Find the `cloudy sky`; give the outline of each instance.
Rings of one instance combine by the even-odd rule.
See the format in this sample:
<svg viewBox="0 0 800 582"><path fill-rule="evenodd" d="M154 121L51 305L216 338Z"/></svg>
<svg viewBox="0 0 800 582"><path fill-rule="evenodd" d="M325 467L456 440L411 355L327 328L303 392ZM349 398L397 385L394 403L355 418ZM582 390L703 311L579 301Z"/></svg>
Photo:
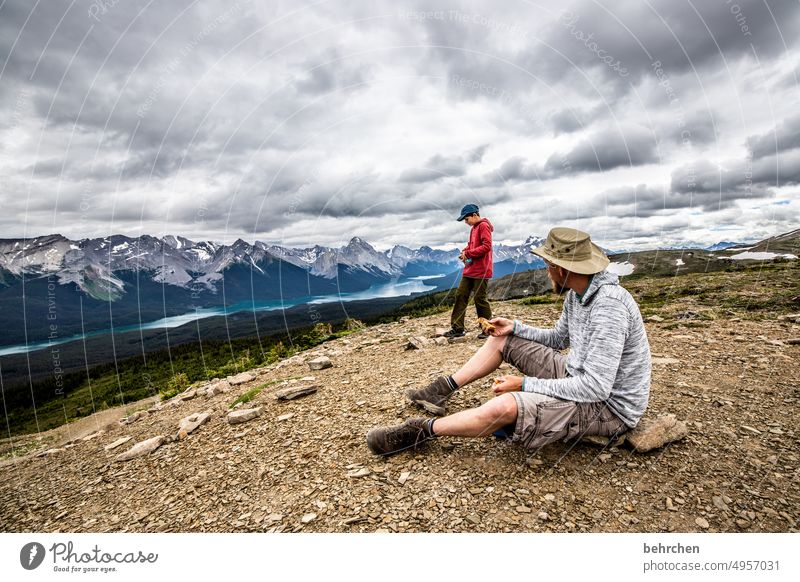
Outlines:
<svg viewBox="0 0 800 582"><path fill-rule="evenodd" d="M587 229L598 242L610 248L656 247L676 243L759 239L800 226L800 3L796 0L601 0L570 3L558 1L460 2L309 2L93 0L0 0L0 238L29 237L58 232L73 239L120 234L179 234L197 240L261 240L294 246L342 244L357 234L382 249L394 244L445 246L464 240L466 228L454 219L463 203L476 202L495 225L495 240L515 244L556 224Z"/></svg>

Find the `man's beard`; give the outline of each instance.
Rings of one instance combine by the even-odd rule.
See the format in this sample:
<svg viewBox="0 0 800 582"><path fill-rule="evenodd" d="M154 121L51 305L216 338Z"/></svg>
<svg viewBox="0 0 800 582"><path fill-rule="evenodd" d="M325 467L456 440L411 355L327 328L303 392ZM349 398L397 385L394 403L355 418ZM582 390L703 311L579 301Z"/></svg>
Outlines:
<svg viewBox="0 0 800 582"><path fill-rule="evenodd" d="M557 296L561 296L564 292L568 291L568 287L566 287L556 281L553 277L548 270L548 277L550 281L552 286L553 294Z"/></svg>

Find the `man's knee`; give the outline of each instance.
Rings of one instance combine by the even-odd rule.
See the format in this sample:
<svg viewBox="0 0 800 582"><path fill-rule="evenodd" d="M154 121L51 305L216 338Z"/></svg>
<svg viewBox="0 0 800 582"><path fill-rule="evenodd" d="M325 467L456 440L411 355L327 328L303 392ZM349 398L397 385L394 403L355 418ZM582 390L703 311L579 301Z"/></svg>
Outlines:
<svg viewBox="0 0 800 582"><path fill-rule="evenodd" d="M482 406L482 411L488 424L498 424L502 426L515 422L517 417L518 410L515 397L511 393L506 393L492 399Z"/></svg>

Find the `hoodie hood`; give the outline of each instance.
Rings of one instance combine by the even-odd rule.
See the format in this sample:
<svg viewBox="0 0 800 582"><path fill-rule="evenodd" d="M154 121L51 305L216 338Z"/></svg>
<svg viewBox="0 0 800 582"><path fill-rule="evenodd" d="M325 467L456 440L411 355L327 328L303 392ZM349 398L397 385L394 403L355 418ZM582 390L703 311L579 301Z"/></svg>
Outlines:
<svg viewBox="0 0 800 582"><path fill-rule="evenodd" d="M607 270L600 271L601 272L594 274L589 286L580 301L583 306L588 305L601 287L605 285L619 285L619 277L615 274Z"/></svg>
<svg viewBox="0 0 800 582"><path fill-rule="evenodd" d="M471 227L474 228L472 229L476 228L483 223L485 223L488 227L491 233L492 231L493 233L493 226L491 222L490 222L488 218L483 218Z"/></svg>

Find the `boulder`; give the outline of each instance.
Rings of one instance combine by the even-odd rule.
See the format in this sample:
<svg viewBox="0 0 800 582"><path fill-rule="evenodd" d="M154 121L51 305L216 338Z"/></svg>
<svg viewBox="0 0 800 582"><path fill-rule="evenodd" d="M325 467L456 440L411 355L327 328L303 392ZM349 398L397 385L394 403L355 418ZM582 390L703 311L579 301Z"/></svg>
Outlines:
<svg viewBox="0 0 800 582"><path fill-rule="evenodd" d="M262 414L262 407L250 408L252 409L237 410L233 411L228 414L228 420L229 424L237 424L246 422L256 418Z"/></svg>
<svg viewBox="0 0 800 582"><path fill-rule="evenodd" d="M643 418L635 429L626 433L626 439L636 452L643 453L663 446L686 437L688 433L688 428L685 422L677 420L674 414L668 414L653 418Z"/></svg>
<svg viewBox="0 0 800 582"><path fill-rule="evenodd" d="M210 411L204 411L206 412L192 414L182 419L179 424L178 433L177 437L180 439L184 438L190 434L200 426L209 420L211 415Z"/></svg>
<svg viewBox="0 0 800 582"><path fill-rule="evenodd" d="M408 337L408 341L405 347L406 350L423 349L428 346L432 344L432 341L426 338L419 336Z"/></svg>
<svg viewBox="0 0 800 582"><path fill-rule="evenodd" d="M243 372L241 373L227 378L227 382L232 386L243 384L252 381L257 377L255 375L249 372Z"/></svg>
<svg viewBox="0 0 800 582"><path fill-rule="evenodd" d="M138 443L127 451L116 456L114 461L125 461L151 453L159 448L166 440L164 436L160 435Z"/></svg>
<svg viewBox="0 0 800 582"><path fill-rule="evenodd" d="M283 389L275 393L275 398L278 400L291 400L317 392L318 387L314 385L308 385L306 386L294 386Z"/></svg>
<svg viewBox="0 0 800 582"><path fill-rule="evenodd" d="M320 370L332 367L332 363L330 359L326 356L321 356L310 360L306 362L311 370Z"/></svg>
<svg viewBox="0 0 800 582"><path fill-rule="evenodd" d="M104 450L109 451L114 449L132 440L132 436L126 436L120 438L113 442L107 445L105 445Z"/></svg>

